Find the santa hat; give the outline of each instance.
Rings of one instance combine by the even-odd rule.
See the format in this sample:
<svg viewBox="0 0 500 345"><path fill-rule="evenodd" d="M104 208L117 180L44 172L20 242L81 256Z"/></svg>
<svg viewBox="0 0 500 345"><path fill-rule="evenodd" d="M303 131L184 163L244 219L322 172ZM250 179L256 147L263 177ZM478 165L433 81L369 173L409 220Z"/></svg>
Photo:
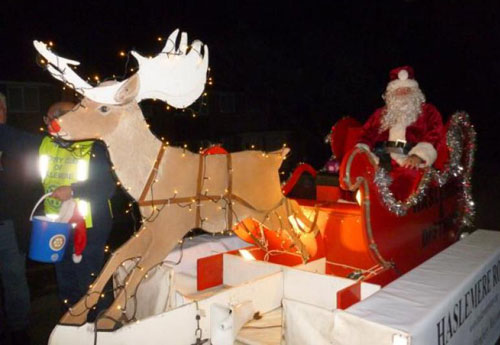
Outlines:
<svg viewBox="0 0 500 345"><path fill-rule="evenodd" d="M70 199L63 202L60 209L59 214L59 221L72 224L74 231L74 235L73 239L74 245L74 252L72 256L73 262L80 263L82 259L82 254L85 248L87 243L87 239L85 219L83 217L80 213L78 209L76 200Z"/></svg>
<svg viewBox="0 0 500 345"><path fill-rule="evenodd" d="M387 86L386 91L390 92L399 88L406 87L414 88L418 88L418 84L414 78L414 69L410 66L401 66L403 67L398 67L391 70L389 75L390 81Z"/></svg>

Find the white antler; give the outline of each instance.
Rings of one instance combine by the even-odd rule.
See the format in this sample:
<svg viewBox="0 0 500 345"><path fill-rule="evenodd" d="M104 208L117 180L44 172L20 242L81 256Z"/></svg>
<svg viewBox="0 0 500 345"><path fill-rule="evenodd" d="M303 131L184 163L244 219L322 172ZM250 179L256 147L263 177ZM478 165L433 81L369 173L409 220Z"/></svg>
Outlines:
<svg viewBox="0 0 500 345"><path fill-rule="evenodd" d="M85 89L90 89L93 87L75 73L70 66L71 65L77 66L77 65L81 64L77 61L63 58L58 56L48 49L46 44L42 42L38 41L34 41L34 45L36 49L47 61L47 67L49 72L57 79L61 81L75 89L83 94Z"/></svg>
<svg viewBox="0 0 500 345"><path fill-rule="evenodd" d="M176 50L175 45L179 30L177 28L169 37L161 53L153 58L147 58L142 56L133 50L132 55L136 58L139 64L139 73L141 86L136 100L140 101L144 99L160 99L177 108L183 108L188 106L196 100L203 92L206 81L206 76L208 65L208 47L204 44L202 53L202 43L196 39L192 44L189 53L187 53L188 48L187 41L187 34L183 32L181 36L180 46Z"/></svg>
<svg viewBox="0 0 500 345"><path fill-rule="evenodd" d="M73 71L70 65L79 65L78 61L67 59L57 55L47 48L45 43L36 40L33 42L36 49L47 61L47 68L53 77L63 82L70 87L74 88L76 92L81 94L88 98L100 103L111 104L118 104L118 102L113 98L117 91L125 81L109 85L93 87L84 80Z"/></svg>
<svg viewBox="0 0 500 345"><path fill-rule="evenodd" d="M135 101L139 102L144 99L160 99L177 108L183 108L188 106L196 100L203 92L206 81L206 74L208 66L208 48L205 44L201 53L202 44L199 40L194 41L188 54L187 35L184 31L181 35L181 41L177 50L175 43L179 32L177 28L169 37L161 53L153 58L146 58L132 50L132 54L139 62L139 71L140 89ZM78 65L79 62L60 57L50 51L44 43L34 40L34 45L37 50L48 62L48 70L55 78L62 81L83 95L99 103L114 104L120 103L115 98L116 93L127 80L110 85L93 87L76 74L69 65Z"/></svg>

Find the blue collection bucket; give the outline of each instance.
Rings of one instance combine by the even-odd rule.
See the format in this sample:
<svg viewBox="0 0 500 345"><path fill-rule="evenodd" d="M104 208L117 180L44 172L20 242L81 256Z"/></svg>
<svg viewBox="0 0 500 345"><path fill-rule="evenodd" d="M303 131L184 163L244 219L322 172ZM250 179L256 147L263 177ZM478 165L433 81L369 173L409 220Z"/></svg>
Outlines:
<svg viewBox="0 0 500 345"><path fill-rule="evenodd" d="M33 217L34 212L43 200L52 193L47 193L37 202L31 214L30 219L32 223L32 229L30 243L29 253L28 257L33 260L46 263L53 263L61 261L64 255L70 233L71 225L67 223L56 222L45 216L37 216Z"/></svg>

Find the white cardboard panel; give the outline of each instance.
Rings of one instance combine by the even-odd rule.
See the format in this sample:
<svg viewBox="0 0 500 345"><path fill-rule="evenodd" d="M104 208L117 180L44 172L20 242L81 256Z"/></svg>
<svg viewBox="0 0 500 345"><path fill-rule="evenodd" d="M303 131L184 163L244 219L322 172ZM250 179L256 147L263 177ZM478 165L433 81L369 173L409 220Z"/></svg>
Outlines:
<svg viewBox="0 0 500 345"><path fill-rule="evenodd" d="M170 311L138 322L132 323L114 332L98 332L97 339L97 344L116 345L134 345L138 344L143 345L172 344L192 344L196 340L194 332L196 328L196 305L192 303ZM80 327L58 325L54 329L49 339L49 345L94 345L94 328L93 324L86 324Z"/></svg>
<svg viewBox="0 0 500 345"><path fill-rule="evenodd" d="M294 266L295 269L297 269L316 273L321 274L325 274L326 266L326 258L321 258L298 266Z"/></svg>
<svg viewBox="0 0 500 345"><path fill-rule="evenodd" d="M259 311L261 314L266 313L281 306L281 302L283 298L283 273L279 272L268 276L251 281L240 286L230 288L222 291L208 298L198 302L199 307L202 311L202 318L200 324L204 334L210 336L210 305L215 304L224 305L228 306L240 304L247 301L252 301L253 305L255 311Z"/></svg>
<svg viewBox="0 0 500 345"><path fill-rule="evenodd" d="M337 299L336 294L339 290L356 283L349 279L303 271L289 268L284 268L284 298L291 299L329 310L333 310L337 308Z"/></svg>
<svg viewBox="0 0 500 345"><path fill-rule="evenodd" d="M273 274L282 270L282 266L266 262L258 261L248 261L239 256L227 254L224 254L223 261L223 284L227 286L237 286L254 280L258 278Z"/></svg>

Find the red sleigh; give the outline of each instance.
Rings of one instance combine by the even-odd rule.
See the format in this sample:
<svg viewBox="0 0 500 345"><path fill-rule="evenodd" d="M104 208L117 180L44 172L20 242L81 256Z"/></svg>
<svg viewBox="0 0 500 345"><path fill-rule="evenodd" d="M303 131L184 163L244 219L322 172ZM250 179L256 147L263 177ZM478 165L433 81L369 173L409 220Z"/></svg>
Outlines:
<svg viewBox="0 0 500 345"><path fill-rule="evenodd" d="M461 112L453 115L444 128L443 139L438 148L438 158L433 167L424 169L420 181L411 195L405 201L396 200L389 189L390 181L386 171L378 168L369 152L355 145L361 132L361 124L354 119L346 118L339 120L333 128L330 140L333 153L341 163L338 174L318 173L306 163L298 167L283 188L284 194L298 202L302 209L320 230L312 244L306 244L312 260L322 257L326 259L326 273L358 279L384 285L423 262L459 239L461 234L472 226L474 204L471 198L470 183L475 143L475 133L467 114ZM283 255L270 256L257 249L252 252L256 258L289 265L300 264L300 257ZM283 249L284 238L276 238L272 231L254 228L255 237L264 237L275 248L281 240ZM315 186L313 193L300 187L308 180L304 185Z"/></svg>
<svg viewBox="0 0 500 345"><path fill-rule="evenodd" d="M333 128L330 142L335 156L342 162L338 176L339 186L328 186L316 184L317 200L297 200L305 208L320 207L323 219L321 224L327 263L327 272L343 276L357 276L383 285L403 274L458 240L462 233L472 226L474 207L470 191L470 183L475 145L475 132L466 113L455 113L446 124L442 142L438 148L438 158L433 167L425 169L419 183L411 195L404 201L396 200L389 189L390 181L386 171L378 168L370 153L355 145L361 132L361 124L350 118L341 119ZM358 193L358 202L346 202L337 196L352 200L353 193ZM288 184L288 192L294 188Z"/></svg>

